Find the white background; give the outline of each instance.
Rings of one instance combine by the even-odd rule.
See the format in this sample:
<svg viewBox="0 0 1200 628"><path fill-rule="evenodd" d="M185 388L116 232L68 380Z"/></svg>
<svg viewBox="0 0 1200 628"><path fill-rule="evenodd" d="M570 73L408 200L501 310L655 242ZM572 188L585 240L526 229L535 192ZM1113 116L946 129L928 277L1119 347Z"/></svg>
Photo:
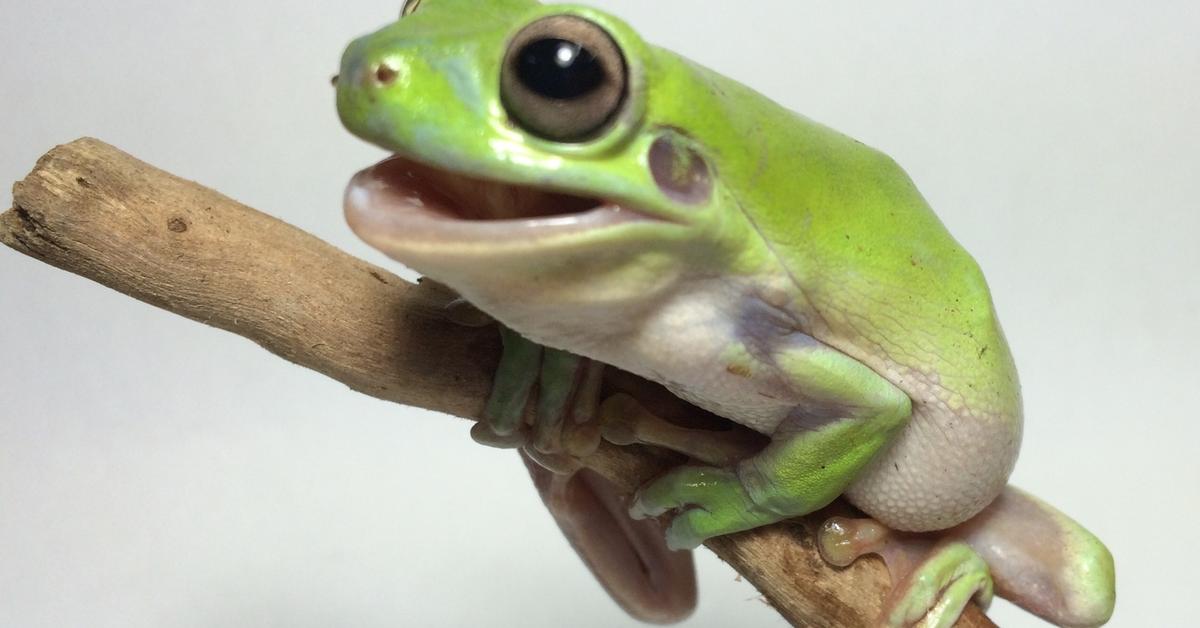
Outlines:
<svg viewBox="0 0 1200 628"><path fill-rule="evenodd" d="M907 168L946 223L985 268L1021 371L1027 407L1025 447L1013 480L1078 518L1110 544L1117 560L1120 597L1115 625L1176 626L1193 623L1200 446L1198 346L1200 191L1200 22L1195 1L897 2L868 7L846 2L613 1L597 3L627 18L649 38L747 83L799 111L885 150ZM0 259L0 627L276 626L617 626L630 624L590 579L542 509L515 455L472 445L466 423L369 399L269 355L245 340L175 317L4 249ZM325 3L225 0L197 2L45 0L6 4L0 24L0 182L19 180L52 144L94 135L170 171L195 179L379 264L386 260L354 239L341 221L340 193L349 175L382 155L339 129L328 83L345 42L394 18L400 0ZM723 565L701 553L701 604L691 626L780 626L784 623ZM1040 622L1001 604L993 614L1005 626L1037 626Z"/></svg>

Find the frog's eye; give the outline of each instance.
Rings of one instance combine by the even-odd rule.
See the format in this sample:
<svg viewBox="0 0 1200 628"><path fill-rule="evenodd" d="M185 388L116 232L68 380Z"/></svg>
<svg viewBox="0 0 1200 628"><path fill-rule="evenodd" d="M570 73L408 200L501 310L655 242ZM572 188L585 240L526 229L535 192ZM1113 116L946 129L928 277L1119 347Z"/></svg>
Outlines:
<svg viewBox="0 0 1200 628"><path fill-rule="evenodd" d="M405 17L415 12L419 7L421 0L406 0L401 12L401 17Z"/></svg>
<svg viewBox="0 0 1200 628"><path fill-rule="evenodd" d="M501 96L509 115L528 131L547 139L566 142L587 140L596 135L613 119L626 98L626 64L620 49L609 34L595 23L576 16L561 15L541 19L528 25L515 36L509 45L501 72Z"/></svg>

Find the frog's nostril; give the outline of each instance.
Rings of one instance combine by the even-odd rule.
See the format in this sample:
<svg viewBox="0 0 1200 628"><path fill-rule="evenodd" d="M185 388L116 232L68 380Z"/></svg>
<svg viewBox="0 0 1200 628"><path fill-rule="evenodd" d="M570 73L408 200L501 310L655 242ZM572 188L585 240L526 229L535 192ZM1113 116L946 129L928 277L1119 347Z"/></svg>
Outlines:
<svg viewBox="0 0 1200 628"><path fill-rule="evenodd" d="M384 86L389 85L395 81L398 75L397 69L396 70L385 63L381 63L377 67L374 74L377 83Z"/></svg>

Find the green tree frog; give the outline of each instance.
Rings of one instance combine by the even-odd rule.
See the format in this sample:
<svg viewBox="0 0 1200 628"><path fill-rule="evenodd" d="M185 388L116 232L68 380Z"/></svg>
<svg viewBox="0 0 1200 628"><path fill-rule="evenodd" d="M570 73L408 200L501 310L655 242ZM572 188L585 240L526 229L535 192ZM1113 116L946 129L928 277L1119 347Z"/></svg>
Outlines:
<svg viewBox="0 0 1200 628"><path fill-rule="evenodd" d="M567 470L605 434L668 445L694 460L650 482L627 504L594 482L590 508L566 498L550 499L580 551L618 601L639 618L666 622L686 615L693 601L690 564L671 551L695 547L707 539L814 512L842 495L870 519L831 519L820 532L819 543L828 560L845 565L864 552L881 553L892 570L895 589L881 623L892 626L949 626L971 598L986 604L994 590L1057 624L1094 625L1107 621L1114 603L1113 558L1095 536L1043 502L1006 486L1021 441L1022 413L1017 374L980 268L940 222L904 171L886 155L782 107L742 85L644 41L623 21L592 7L544 6L533 0L409 0L399 21L352 43L342 59L336 94L340 117L351 132L397 155L356 175L346 192L346 214L355 233L386 254L435 280L502 324L505 349L484 421L472 432L481 442L524 448L540 487L554 494L555 472ZM597 365L611 365L661 384L682 399L769 437L769 445L738 457L695 430L671 429L631 399L597 399ZM626 510L631 518L589 517L604 508Z"/></svg>

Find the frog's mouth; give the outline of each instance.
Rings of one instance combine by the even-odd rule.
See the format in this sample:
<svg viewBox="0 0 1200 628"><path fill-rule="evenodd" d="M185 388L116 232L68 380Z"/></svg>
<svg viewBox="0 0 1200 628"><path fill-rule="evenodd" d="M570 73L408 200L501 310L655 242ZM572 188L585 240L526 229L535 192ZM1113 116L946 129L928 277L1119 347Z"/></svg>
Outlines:
<svg viewBox="0 0 1200 628"><path fill-rule="evenodd" d="M633 222L651 220L648 216L615 203L523 185L485 179L432 167L401 156L394 156L356 174L347 187L344 200L345 215L353 231L369 243L385 252L410 245L458 242L462 243L544 239Z"/></svg>

